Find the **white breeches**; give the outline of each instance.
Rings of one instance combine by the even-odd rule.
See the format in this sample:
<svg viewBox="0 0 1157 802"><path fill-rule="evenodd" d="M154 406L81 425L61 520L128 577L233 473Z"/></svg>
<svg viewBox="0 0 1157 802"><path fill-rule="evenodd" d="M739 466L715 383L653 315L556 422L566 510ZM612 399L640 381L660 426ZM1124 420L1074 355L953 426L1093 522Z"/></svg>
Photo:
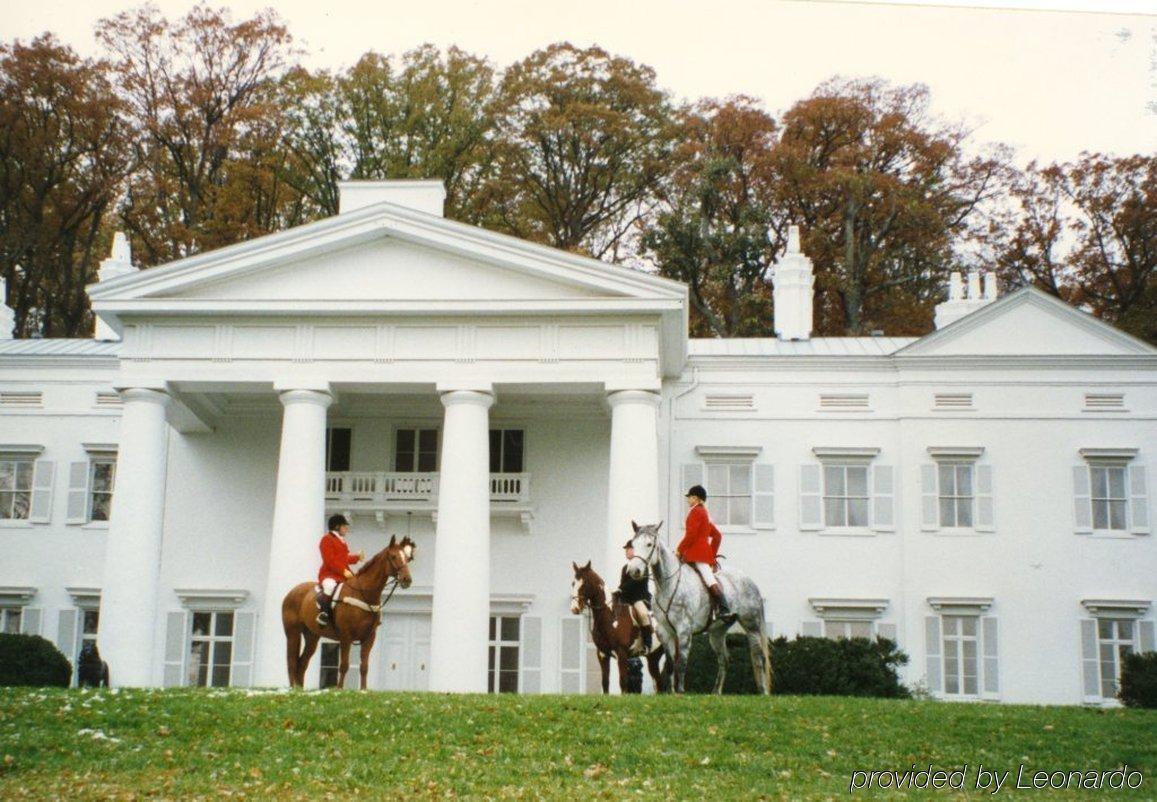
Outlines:
<svg viewBox="0 0 1157 802"><path fill-rule="evenodd" d="M705 583L709 587L718 584L711 567L707 563L694 562L690 564L700 575Z"/></svg>
<svg viewBox="0 0 1157 802"><path fill-rule="evenodd" d="M332 597L338 583L331 577L327 577L321 581L321 588L326 595Z"/></svg>
<svg viewBox="0 0 1157 802"><path fill-rule="evenodd" d="M645 627L650 625L650 614L646 602L640 600L632 604L636 619L640 626Z"/></svg>

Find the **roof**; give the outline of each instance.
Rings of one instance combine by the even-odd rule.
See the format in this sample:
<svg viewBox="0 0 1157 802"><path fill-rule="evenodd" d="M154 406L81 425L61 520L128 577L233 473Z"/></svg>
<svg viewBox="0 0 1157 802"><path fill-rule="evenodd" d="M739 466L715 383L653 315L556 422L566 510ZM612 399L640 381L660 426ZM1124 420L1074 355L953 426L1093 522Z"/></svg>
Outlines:
<svg viewBox="0 0 1157 802"><path fill-rule="evenodd" d="M122 342L74 338L76 339L18 339L0 340L0 356L10 356L115 357L119 355Z"/></svg>
<svg viewBox="0 0 1157 802"><path fill-rule="evenodd" d="M689 340L689 356L736 356L749 357L772 356L887 356L914 342L920 338L908 337L819 337L804 341L784 341L777 338L762 338L694 339Z"/></svg>

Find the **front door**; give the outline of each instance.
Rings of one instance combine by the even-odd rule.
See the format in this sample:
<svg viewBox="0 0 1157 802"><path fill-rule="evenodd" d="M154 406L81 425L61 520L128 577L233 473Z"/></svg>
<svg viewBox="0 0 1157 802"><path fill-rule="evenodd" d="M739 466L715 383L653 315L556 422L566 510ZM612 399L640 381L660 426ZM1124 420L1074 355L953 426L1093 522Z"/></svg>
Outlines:
<svg viewBox="0 0 1157 802"><path fill-rule="evenodd" d="M428 691L431 621L429 614L392 614L385 616L379 638L381 642L382 689L393 691Z"/></svg>

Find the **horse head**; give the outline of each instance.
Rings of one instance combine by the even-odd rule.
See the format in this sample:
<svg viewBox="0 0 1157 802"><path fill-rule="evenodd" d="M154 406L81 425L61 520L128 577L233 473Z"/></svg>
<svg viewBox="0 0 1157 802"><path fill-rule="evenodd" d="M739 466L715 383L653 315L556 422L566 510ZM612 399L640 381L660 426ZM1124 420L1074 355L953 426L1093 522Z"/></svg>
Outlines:
<svg viewBox="0 0 1157 802"><path fill-rule="evenodd" d="M395 577L402 588L408 588L412 583L412 578L409 566L416 554L416 545L407 535L399 543L394 535L385 551L389 566L389 573Z"/></svg>
<svg viewBox="0 0 1157 802"><path fill-rule="evenodd" d="M589 560L583 567L572 562L575 577L572 583L571 606L571 614L580 614L585 607L590 607L596 598L600 598L605 601L605 593L603 581L593 569Z"/></svg>
<svg viewBox="0 0 1157 802"><path fill-rule="evenodd" d="M635 555L628 561L627 573L632 579L639 580L645 576L648 568L657 566L660 558L659 545L659 531L662 525L662 521L656 524L640 525L632 521L634 536L631 541L631 546Z"/></svg>

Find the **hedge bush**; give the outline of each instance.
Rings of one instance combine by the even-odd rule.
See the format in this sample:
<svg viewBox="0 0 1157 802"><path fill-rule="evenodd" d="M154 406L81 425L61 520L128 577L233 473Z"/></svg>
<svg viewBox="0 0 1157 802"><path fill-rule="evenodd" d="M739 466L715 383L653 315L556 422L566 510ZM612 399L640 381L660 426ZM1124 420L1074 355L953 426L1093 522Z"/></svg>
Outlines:
<svg viewBox="0 0 1157 802"><path fill-rule="evenodd" d="M1120 687L1118 697L1123 704L1129 707L1140 708L1157 709L1157 651L1139 654L1129 654L1124 657L1121 668Z"/></svg>
<svg viewBox="0 0 1157 802"><path fill-rule="evenodd" d="M30 686L37 687L50 686L69 687L72 675L72 666L62 653L49 641L39 636L16 634L0 634L0 686Z"/></svg>
<svg viewBox="0 0 1157 802"><path fill-rule="evenodd" d="M899 682L897 667L908 663L908 656L891 640L880 638L872 640L861 638L831 640L823 638L799 637L791 641L781 637L769 643L773 674L773 692L780 694L866 696L894 698L908 698L910 692ZM723 691L728 694L752 694L757 693L745 635L729 635L727 642L730 660ZM706 635L698 635L694 640L689 661L686 686L689 692L709 693L713 688L716 671L716 659Z"/></svg>

